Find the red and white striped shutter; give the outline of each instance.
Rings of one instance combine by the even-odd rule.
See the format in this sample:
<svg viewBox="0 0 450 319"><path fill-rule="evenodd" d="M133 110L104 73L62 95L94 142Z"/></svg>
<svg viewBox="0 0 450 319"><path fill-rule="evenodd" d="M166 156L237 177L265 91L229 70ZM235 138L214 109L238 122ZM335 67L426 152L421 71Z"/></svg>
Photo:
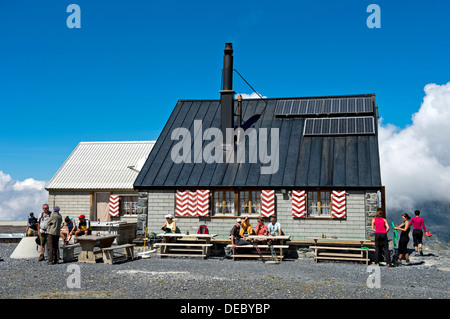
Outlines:
<svg viewBox="0 0 450 319"><path fill-rule="evenodd" d="M117 195L110 195L109 202L109 212L110 216L115 217L119 216L119 201L120 197Z"/></svg>
<svg viewBox="0 0 450 319"><path fill-rule="evenodd" d="M197 214L197 192L195 191L187 191L188 198L187 203L187 215L190 216L196 216Z"/></svg>
<svg viewBox="0 0 450 319"><path fill-rule="evenodd" d="M332 194L332 217L341 219L342 218L346 218L346 192L344 191L333 191Z"/></svg>
<svg viewBox="0 0 450 319"><path fill-rule="evenodd" d="M275 191L273 190L262 190L261 197L261 215L264 217L269 217L275 214Z"/></svg>
<svg viewBox="0 0 450 319"><path fill-rule="evenodd" d="M209 214L209 195L210 191L208 190L198 190L197 193L197 216L208 216Z"/></svg>
<svg viewBox="0 0 450 319"><path fill-rule="evenodd" d="M176 204L175 215L178 216L184 216L187 214L188 200L188 196L187 191L181 190L177 190L176 195Z"/></svg>
<svg viewBox="0 0 450 319"><path fill-rule="evenodd" d="M306 217L306 192L304 191L300 191L296 190L298 191L292 191L292 216L298 218Z"/></svg>

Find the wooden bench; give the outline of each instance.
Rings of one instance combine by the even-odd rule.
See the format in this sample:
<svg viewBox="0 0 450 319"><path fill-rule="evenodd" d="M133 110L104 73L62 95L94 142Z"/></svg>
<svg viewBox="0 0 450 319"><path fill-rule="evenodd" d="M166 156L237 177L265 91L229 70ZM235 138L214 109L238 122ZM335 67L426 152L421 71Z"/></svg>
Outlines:
<svg viewBox="0 0 450 319"><path fill-rule="evenodd" d="M117 245L109 247L103 248L102 247L103 258L103 262L106 264L113 264L113 263L118 261L119 260L133 260L134 258L134 250L135 244L125 244L121 245ZM123 250L124 254L118 256L114 254L115 249L116 250Z"/></svg>
<svg viewBox="0 0 450 319"><path fill-rule="evenodd" d="M315 262L321 259L324 260L330 260L353 261L364 261L368 266L369 260L369 251L376 251L370 248L356 247L334 246L319 246L310 246L310 248L314 249L315 255Z"/></svg>
<svg viewBox="0 0 450 319"><path fill-rule="evenodd" d="M63 246L59 247L62 249L63 255L63 262L72 262L75 260L75 256L74 252L75 248L81 247L79 243L75 244Z"/></svg>
<svg viewBox="0 0 450 319"><path fill-rule="evenodd" d="M160 247L160 253L157 254L160 258L168 256L174 256L195 257L202 257L202 259L209 257L210 253L210 248L214 244L196 243L155 243L153 247Z"/></svg>
<svg viewBox="0 0 450 319"><path fill-rule="evenodd" d="M253 252L257 252L255 247L251 244L245 245L238 245L234 247L230 244L229 244L225 247L230 248L232 248L232 255L233 261L237 258L243 257L248 258L259 258L261 257L259 253L250 253L250 252L246 254L240 253L238 254L236 250L241 249L255 250ZM265 258L269 258L269 259L273 258L270 250L270 246L268 245L258 245L259 248L264 259ZM279 248L279 254L275 256L280 260L284 259L283 249L288 249L290 245L273 245L274 250Z"/></svg>

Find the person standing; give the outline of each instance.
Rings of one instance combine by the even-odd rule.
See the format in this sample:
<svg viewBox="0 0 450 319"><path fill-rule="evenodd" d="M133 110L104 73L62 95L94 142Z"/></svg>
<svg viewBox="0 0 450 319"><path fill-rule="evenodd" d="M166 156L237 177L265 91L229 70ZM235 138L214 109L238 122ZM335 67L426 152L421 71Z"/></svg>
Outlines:
<svg viewBox="0 0 450 319"><path fill-rule="evenodd" d="M383 252L385 256L385 261L387 266L389 267L391 266L389 249L388 248L388 241L387 232L389 231L389 227L387 222L385 218L383 218L383 211L379 209L376 213L376 217L372 219L371 227L375 234L375 264L379 265L381 258L381 253Z"/></svg>
<svg viewBox="0 0 450 319"><path fill-rule="evenodd" d="M62 217L59 212L61 210L58 206L55 206L52 213L50 218L48 221L47 235L49 254L48 264L58 264L59 258L59 248L58 243L60 235L62 221Z"/></svg>
<svg viewBox="0 0 450 319"><path fill-rule="evenodd" d="M38 260L41 261L45 260L44 254L45 252L45 246L47 243L47 237L48 219L49 221L51 215L51 211L49 211L49 207L48 204L44 204L42 208L43 210L44 211L40 213L38 220L38 234L40 242L40 256Z"/></svg>
<svg viewBox="0 0 450 319"><path fill-rule="evenodd" d="M419 210L415 210L415 215L416 216L411 219L410 223L413 228L413 239L415 252L415 256L418 256L420 251L420 255L423 256L422 246L423 232L427 231L424 223L424 219L420 216L419 218L420 212Z"/></svg>
<svg viewBox="0 0 450 319"><path fill-rule="evenodd" d="M398 226L396 226L393 228L401 231L399 239L398 250L399 255L398 258L399 263L403 262L402 261L403 255L405 256L406 264L406 265L410 265L409 255L407 249L407 245L409 241L410 224L409 219L410 221L410 217L408 214L404 213L403 215L402 213L402 219L403 223Z"/></svg>

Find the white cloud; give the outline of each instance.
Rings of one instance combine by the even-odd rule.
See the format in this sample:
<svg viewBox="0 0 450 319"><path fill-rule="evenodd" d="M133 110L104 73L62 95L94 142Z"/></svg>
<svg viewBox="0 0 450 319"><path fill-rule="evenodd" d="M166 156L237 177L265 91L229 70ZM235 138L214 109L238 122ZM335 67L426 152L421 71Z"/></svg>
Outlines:
<svg viewBox="0 0 450 319"><path fill-rule="evenodd" d="M11 180L11 179L10 175L6 174L4 174L1 170L0 172L0 192L4 190L6 186Z"/></svg>
<svg viewBox="0 0 450 319"><path fill-rule="evenodd" d="M241 95L243 99L260 99L262 96L262 98L267 99L267 97L262 95L261 96L261 97L255 92L254 92L250 94L240 93L242 94L236 94L235 98L237 99L238 96Z"/></svg>
<svg viewBox="0 0 450 319"><path fill-rule="evenodd" d="M45 188L46 181L38 181L31 178L26 179L22 181L13 180L10 175L0 171L0 221L13 221L26 220L30 212L34 212L36 217L41 211L42 205L48 201L48 194Z"/></svg>
<svg viewBox="0 0 450 319"><path fill-rule="evenodd" d="M417 203L429 200L450 201L450 110L450 82L445 85L427 84L424 89L425 95L419 111L412 116L412 124L404 129L400 129L390 124L384 125L381 119L379 127L379 135L381 170L383 183L386 187L387 208L392 208L412 210Z"/></svg>
<svg viewBox="0 0 450 319"><path fill-rule="evenodd" d="M21 182L20 181L16 181L13 186L13 190L18 191L38 191L44 189L46 182L42 181L38 181L31 178L28 178Z"/></svg>

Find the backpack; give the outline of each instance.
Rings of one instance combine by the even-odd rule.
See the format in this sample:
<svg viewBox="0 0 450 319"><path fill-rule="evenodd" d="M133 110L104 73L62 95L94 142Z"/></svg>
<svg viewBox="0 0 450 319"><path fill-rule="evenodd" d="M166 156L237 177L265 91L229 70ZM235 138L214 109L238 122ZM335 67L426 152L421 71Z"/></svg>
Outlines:
<svg viewBox="0 0 450 319"><path fill-rule="evenodd" d="M200 225L198 230L197 233L198 234L209 234L209 233L208 229L206 225Z"/></svg>

